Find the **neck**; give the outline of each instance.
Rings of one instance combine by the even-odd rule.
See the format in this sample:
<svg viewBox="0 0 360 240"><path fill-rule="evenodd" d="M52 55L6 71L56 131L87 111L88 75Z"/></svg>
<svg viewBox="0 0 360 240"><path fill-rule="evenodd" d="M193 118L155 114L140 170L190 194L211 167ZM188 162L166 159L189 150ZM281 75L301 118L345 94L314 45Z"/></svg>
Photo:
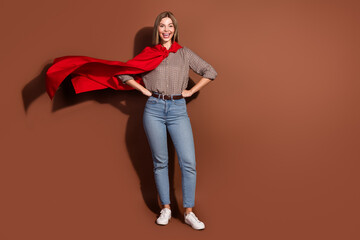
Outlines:
<svg viewBox="0 0 360 240"><path fill-rule="evenodd" d="M169 41L165 43L162 43L162 46L166 48L168 50L169 50L172 44L172 43L173 42Z"/></svg>

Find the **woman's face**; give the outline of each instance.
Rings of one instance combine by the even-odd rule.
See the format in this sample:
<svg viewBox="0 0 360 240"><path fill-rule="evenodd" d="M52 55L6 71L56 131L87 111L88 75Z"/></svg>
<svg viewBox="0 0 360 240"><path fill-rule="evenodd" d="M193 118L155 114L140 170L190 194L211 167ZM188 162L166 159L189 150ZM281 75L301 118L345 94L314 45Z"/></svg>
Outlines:
<svg viewBox="0 0 360 240"><path fill-rule="evenodd" d="M159 34L161 39L162 44L165 44L166 42L171 41L172 38L174 34L175 28L171 18L167 17L163 18L162 18L159 24L158 29Z"/></svg>

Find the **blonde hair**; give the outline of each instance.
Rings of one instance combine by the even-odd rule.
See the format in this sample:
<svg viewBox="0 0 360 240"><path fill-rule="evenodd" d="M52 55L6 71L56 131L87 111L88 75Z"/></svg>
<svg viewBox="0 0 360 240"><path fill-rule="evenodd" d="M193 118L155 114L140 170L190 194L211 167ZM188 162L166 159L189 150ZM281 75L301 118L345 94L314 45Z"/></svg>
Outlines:
<svg viewBox="0 0 360 240"><path fill-rule="evenodd" d="M165 12L160 13L157 17L154 24L153 33L152 43L155 45L159 44L161 42L160 39L158 28L159 25L162 19L168 17L172 20L175 30L174 34L172 38L172 42L176 41L177 43L179 39L178 26L177 21L173 14L169 11L165 11Z"/></svg>

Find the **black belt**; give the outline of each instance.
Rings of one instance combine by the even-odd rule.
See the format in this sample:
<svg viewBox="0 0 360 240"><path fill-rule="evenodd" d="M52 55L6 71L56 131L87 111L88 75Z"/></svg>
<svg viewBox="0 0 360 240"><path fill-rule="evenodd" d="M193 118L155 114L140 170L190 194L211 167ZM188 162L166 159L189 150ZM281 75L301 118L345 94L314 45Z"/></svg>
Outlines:
<svg viewBox="0 0 360 240"><path fill-rule="evenodd" d="M181 99L184 97L181 95L167 95L155 93L153 91L152 96L154 97L166 100L176 100Z"/></svg>

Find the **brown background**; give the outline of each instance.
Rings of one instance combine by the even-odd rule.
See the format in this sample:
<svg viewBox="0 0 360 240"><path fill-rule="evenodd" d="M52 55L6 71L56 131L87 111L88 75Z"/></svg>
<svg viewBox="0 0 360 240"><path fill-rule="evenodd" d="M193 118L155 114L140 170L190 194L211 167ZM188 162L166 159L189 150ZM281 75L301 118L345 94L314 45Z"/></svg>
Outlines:
<svg viewBox="0 0 360 240"><path fill-rule="evenodd" d="M359 184L360 134L359 121L360 7L355 1L251 1L169 0L165 1L73 0L51 1L47 0L15 1L0 2L1 60L1 155L0 240L17 239L120 239L129 235L134 239L250 239L348 239L359 239ZM141 118L145 98L136 92L99 91L75 96L65 88L57 93L53 103L49 100L44 87L44 72L55 57L67 55L83 55L112 60L129 60L148 40L149 30L157 14L165 10L172 10L180 23L180 44L187 46L215 67L219 77L203 90L188 106L195 136L198 170L198 182L195 211L206 224L206 231L196 232L182 222L182 209L173 212L177 215L166 228L154 224L157 211L149 149L142 129ZM176 199L181 207L181 194L179 170L175 159L174 186ZM195 82L200 78L190 75Z"/></svg>

